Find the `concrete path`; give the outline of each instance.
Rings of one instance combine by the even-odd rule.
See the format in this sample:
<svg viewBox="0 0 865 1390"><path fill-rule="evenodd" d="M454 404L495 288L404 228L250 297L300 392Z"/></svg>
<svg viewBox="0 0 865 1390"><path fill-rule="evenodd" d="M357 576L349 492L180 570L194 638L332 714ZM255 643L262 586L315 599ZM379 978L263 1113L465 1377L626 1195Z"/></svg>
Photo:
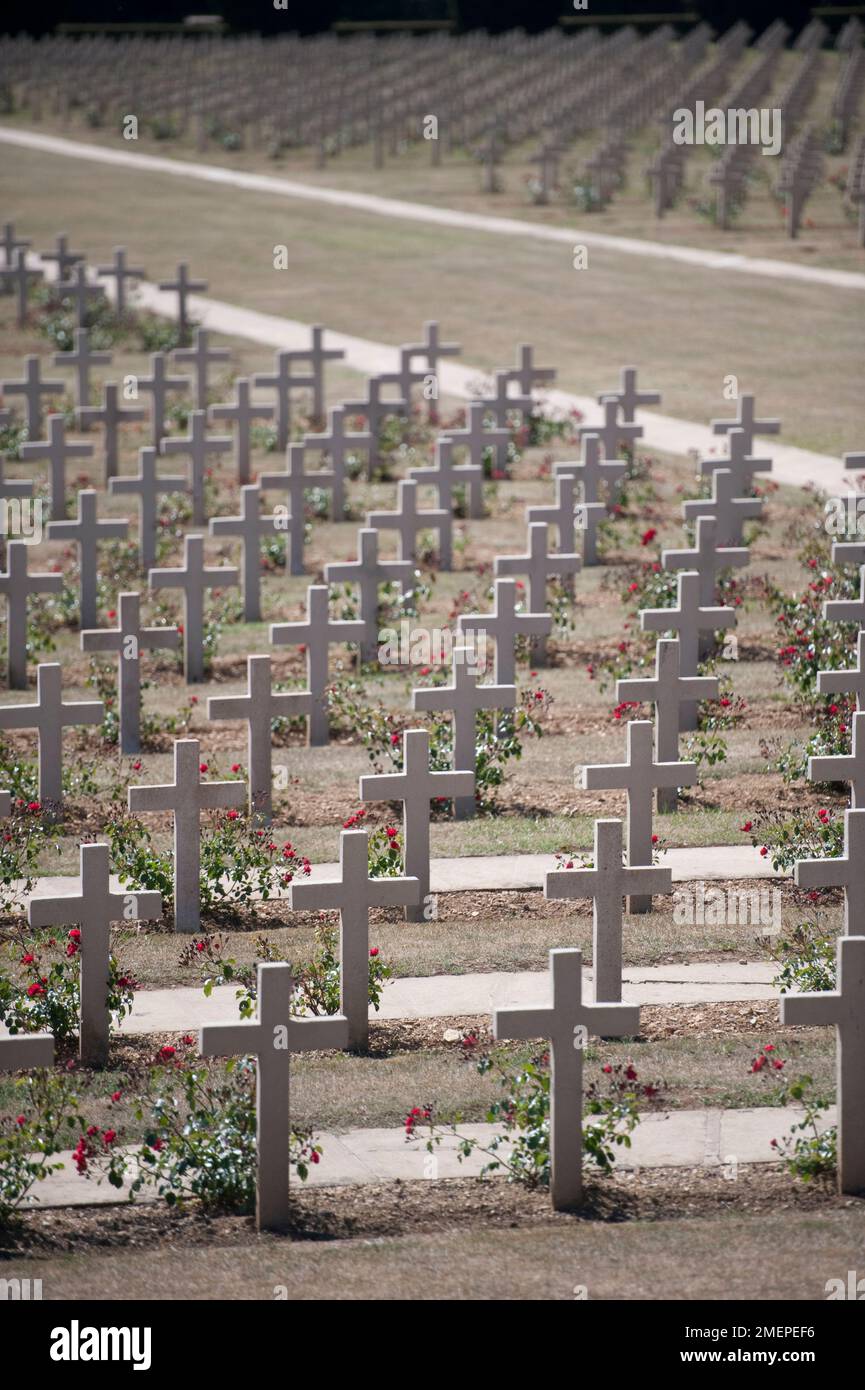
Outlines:
<svg viewBox="0 0 865 1390"><path fill-rule="evenodd" d="M732 1184L738 1164L778 1162L770 1141L787 1135L800 1112L794 1107L729 1110L711 1109L646 1113L634 1132L631 1148L618 1150L616 1167L622 1171L656 1167L721 1168ZM423 1131L418 1139L407 1141L402 1127L315 1134L323 1149L321 1163L312 1167L308 1184L316 1187L396 1181L412 1181L478 1176L489 1157L475 1151L469 1159L460 1161L455 1140L445 1138L432 1155L426 1151ZM117 1204L126 1201L126 1191L80 1178L71 1161L71 1152L59 1156L66 1166L35 1187L39 1207L55 1207ZM496 1126L485 1124L460 1125L459 1133L486 1145L496 1132ZM834 1107L825 1113L824 1125L835 1124Z"/></svg>
<svg viewBox="0 0 865 1390"><path fill-rule="evenodd" d="M490 1014L494 1008L546 1004L549 997L549 974L545 971L486 972L399 978L386 982L379 1011L370 1010L370 1019L388 1020L432 1018ZM732 963L702 963L624 968L623 975L623 1000L644 1005L763 1001L779 998L772 982L778 970L771 962ZM119 1026L120 1033L136 1035L193 1031L207 1023L231 1021L237 1017L234 986L218 986L208 998L199 986L137 991L132 1012ZM584 972L584 990L589 996L592 971L588 966Z"/></svg>
<svg viewBox="0 0 865 1390"><path fill-rule="evenodd" d="M575 241L612 252L652 259L668 260L723 273L818 284L841 290L865 291L865 274L717 251L608 234L581 228L553 227L537 222L466 212L430 204L411 202L191 161L138 153L127 147L116 149L15 128L0 127L0 143L75 159L207 182L216 185L347 208L393 220L413 221L507 237L516 236L573 246Z"/></svg>

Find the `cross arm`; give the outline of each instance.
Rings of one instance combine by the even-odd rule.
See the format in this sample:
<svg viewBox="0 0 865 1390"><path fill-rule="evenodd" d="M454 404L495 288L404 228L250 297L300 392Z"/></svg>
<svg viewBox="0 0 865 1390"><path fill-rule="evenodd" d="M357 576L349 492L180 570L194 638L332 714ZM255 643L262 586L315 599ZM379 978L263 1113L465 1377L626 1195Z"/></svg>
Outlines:
<svg viewBox="0 0 865 1390"><path fill-rule="evenodd" d="M359 777L359 797L360 801L373 800L402 800L406 793L408 780L403 772L398 774L373 774ZM0 717L4 711L0 709Z"/></svg>
<svg viewBox="0 0 865 1390"><path fill-rule="evenodd" d="M173 797L177 790L176 786L167 784L161 785L128 787L128 809L132 812L140 812L170 810L174 810L176 804Z"/></svg>
<svg viewBox="0 0 865 1390"><path fill-rule="evenodd" d="M123 634L116 629L87 629L80 632L80 646L82 651L117 651L122 647L123 639Z"/></svg>
<svg viewBox="0 0 865 1390"><path fill-rule="evenodd" d="M528 1040L549 1038L551 1028L554 1024L554 1011L550 1006L533 1009L510 1008L496 1009L493 1015L493 1035L496 1040Z"/></svg>
<svg viewBox="0 0 865 1390"><path fill-rule="evenodd" d="M140 629L139 638L139 647L149 650L166 648L175 649L181 646L182 636L178 628L166 625L161 627Z"/></svg>
<svg viewBox="0 0 865 1390"><path fill-rule="evenodd" d="M290 884L288 894L290 910L316 910L330 911L341 910L348 905L349 887L340 879L326 879L312 882L307 881Z"/></svg>
<svg viewBox="0 0 865 1390"><path fill-rule="evenodd" d="M634 1036L639 1032L640 1022L640 1006L623 1003L603 1003L596 1005L585 1005L581 1011L580 1021L588 1028L589 1032L600 1037L611 1036Z"/></svg>
<svg viewBox="0 0 865 1390"><path fill-rule="evenodd" d="M794 864L794 881L797 886L809 889L843 886L848 882L850 863L846 857L836 857L800 860Z"/></svg>
<svg viewBox="0 0 865 1390"><path fill-rule="evenodd" d="M784 995L781 999L781 1023L787 1025L819 1026L836 1024L841 1016L842 996L837 990L822 993Z"/></svg>
<svg viewBox="0 0 865 1390"><path fill-rule="evenodd" d="M851 755L836 755L820 757L809 757L807 774L810 781L815 782L839 782L849 780L851 774L854 778L856 774L856 759Z"/></svg>
<svg viewBox="0 0 865 1390"><path fill-rule="evenodd" d="M244 782L223 781L216 783L200 783L200 805L202 809L221 809L241 806L246 800L247 790Z"/></svg>
<svg viewBox="0 0 865 1390"><path fill-rule="evenodd" d="M373 878L369 880L371 896L369 905L382 907L416 905L420 899L420 882L416 877L408 876Z"/></svg>
<svg viewBox="0 0 865 1390"><path fill-rule="evenodd" d="M62 725L73 724L92 724L101 723L104 716L104 707L102 702L92 701L60 705L60 717ZM71 718L65 718L68 713Z"/></svg>
<svg viewBox="0 0 865 1390"><path fill-rule="evenodd" d="M199 1051L204 1056L225 1056L251 1054L257 1054L263 1044L261 1023L252 1020L231 1024L206 1024L199 1031Z"/></svg>
<svg viewBox="0 0 865 1390"><path fill-rule="evenodd" d="M70 925L83 919L86 905L83 896L71 894L50 898L31 898L28 904L28 922L31 927L37 928Z"/></svg>
<svg viewBox="0 0 865 1390"><path fill-rule="evenodd" d="M16 1036L0 1038L0 1067L5 1071L14 1071L19 1069L49 1067L53 1065L54 1057L54 1039L52 1034L42 1033L20 1037Z"/></svg>
<svg viewBox="0 0 865 1390"><path fill-rule="evenodd" d="M288 1024L289 1047L292 1052L307 1050L343 1050L349 1045L349 1026L346 1017L338 1014L333 1016L298 1019L290 1018Z"/></svg>
<svg viewBox="0 0 865 1390"><path fill-rule="evenodd" d="M126 892L121 892L111 895L112 911L116 911L116 915L111 919L117 921L129 920L142 921L156 920L161 917L163 908L161 892L152 891L130 890ZM134 917L127 918L124 910L129 901L133 903L135 911Z"/></svg>

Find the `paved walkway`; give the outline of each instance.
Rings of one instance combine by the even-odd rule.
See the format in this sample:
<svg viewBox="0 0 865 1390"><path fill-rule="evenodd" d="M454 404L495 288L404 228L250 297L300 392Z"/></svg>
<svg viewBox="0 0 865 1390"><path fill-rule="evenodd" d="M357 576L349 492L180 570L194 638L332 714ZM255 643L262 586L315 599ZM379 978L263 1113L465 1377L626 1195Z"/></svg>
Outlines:
<svg viewBox="0 0 865 1390"><path fill-rule="evenodd" d="M576 241L617 253L652 259L669 260L701 268L733 274L811 283L844 290L865 291L865 274L672 244L619 236L576 227L556 227L520 219L471 213L432 204L417 203L191 161L139 153L128 147L117 149L15 128L0 127L0 142L39 152L211 183L221 187L237 188L345 208L387 218L418 222L509 237L516 236L571 245Z"/></svg>
<svg viewBox="0 0 865 1390"><path fill-rule="evenodd" d="M625 1171L641 1168L672 1167L723 1169L731 1182L735 1180L737 1164L778 1162L769 1142L788 1133L799 1112L793 1108L711 1109L647 1113L633 1132L631 1148L618 1150L616 1168ZM476 1152L468 1160L459 1160L456 1142L445 1138L432 1156L426 1151L424 1137L408 1142L402 1128L353 1130L339 1135L327 1132L315 1134L323 1149L321 1164L311 1167L309 1186L350 1185L398 1180L411 1181L478 1176L488 1158ZM59 1156L66 1165L35 1188L40 1207L119 1204L127 1199L124 1191L80 1178L68 1153ZM459 1133L487 1144L497 1130L490 1124L467 1124L459 1127ZM833 1108L824 1116L827 1127L836 1121Z"/></svg>

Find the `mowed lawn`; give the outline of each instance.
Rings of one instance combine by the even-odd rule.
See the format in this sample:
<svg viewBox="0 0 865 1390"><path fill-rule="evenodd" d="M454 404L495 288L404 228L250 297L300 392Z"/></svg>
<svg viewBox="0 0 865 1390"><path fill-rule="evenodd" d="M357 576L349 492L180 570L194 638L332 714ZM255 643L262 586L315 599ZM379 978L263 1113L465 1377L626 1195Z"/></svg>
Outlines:
<svg viewBox="0 0 865 1390"><path fill-rule="evenodd" d="M724 273L591 248L587 270L574 270L570 246L423 225L272 196L223 189L139 170L113 169L0 145L0 198L10 217L42 249L62 229L99 262L122 242L155 279L186 259L216 298L393 344L415 340L424 319L440 318L447 336L463 342L464 359L488 371L512 363L516 342L533 341L540 361L557 366L561 388L593 394L614 385L624 361L641 365L647 383L662 390L665 413L701 422L730 410L722 395L725 378L734 373L742 390L755 391L763 411L782 417L785 441L832 454L862 446L861 363L865 341L861 294L812 285ZM274 270L274 247L287 246L289 269Z"/></svg>

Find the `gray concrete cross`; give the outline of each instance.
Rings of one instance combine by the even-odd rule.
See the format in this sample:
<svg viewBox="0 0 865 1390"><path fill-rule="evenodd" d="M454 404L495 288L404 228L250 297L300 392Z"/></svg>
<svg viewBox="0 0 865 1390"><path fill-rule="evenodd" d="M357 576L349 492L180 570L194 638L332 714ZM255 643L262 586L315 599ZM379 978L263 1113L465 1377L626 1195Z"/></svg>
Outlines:
<svg viewBox="0 0 865 1390"><path fill-rule="evenodd" d="M60 379L43 380L41 376L42 362L38 356L29 355L24 358L24 371L22 380L5 380L0 383L0 389L5 397L20 395L25 397L27 429L31 440L37 439L41 431L42 419L42 396L62 396L65 391L65 383Z"/></svg>
<svg viewBox="0 0 865 1390"><path fill-rule="evenodd" d="M142 628L140 620L140 595L136 592L123 592L118 595L118 622L115 628L84 629L80 634L81 650L87 652L116 652L118 668L118 708L120 752L126 756L140 753L140 721L141 703L140 650L168 649L175 650L181 645L181 634L177 627L166 626Z"/></svg>
<svg viewBox="0 0 865 1390"><path fill-rule="evenodd" d="M637 384L637 367L625 366L620 370L620 385L617 391L600 393L596 398L599 404L603 404L605 400L612 399L616 400L622 412L622 418L625 423L634 423L637 409L644 406L661 404L661 393L654 390L639 390Z"/></svg>
<svg viewBox="0 0 865 1390"><path fill-rule="evenodd" d="M74 367L76 384L75 394L77 418L81 421L83 409L90 406L90 372L93 367L108 365L112 362L112 353L105 351L94 351L90 343L90 333L87 328L77 327L74 331L74 350L54 354L52 361L55 367ZM87 428L84 422L81 428ZM84 416L85 422L88 417Z"/></svg>
<svg viewBox="0 0 865 1390"><path fill-rule="evenodd" d="M430 396L428 402L428 419L434 423L438 417L437 403L438 389L438 363L440 358L459 355L462 349L460 344L453 342L441 342L439 338L439 323L435 321L425 321L424 326L425 342L406 345L405 350L413 357L422 355L425 359L428 369L435 375L437 387L436 393Z"/></svg>
<svg viewBox="0 0 865 1390"><path fill-rule="evenodd" d="M329 737L329 725L326 693L329 675L329 647L335 643L360 643L366 626L359 620L332 620L329 613L329 592L328 585L310 585L307 589L307 616L305 622L280 623L270 625L270 641L272 645L299 645L305 648L307 675L307 692L310 702L308 714L308 746L322 746L327 744Z"/></svg>
<svg viewBox="0 0 865 1390"><path fill-rule="evenodd" d="M114 250L114 259L111 264L96 266L97 274L104 278L108 278L114 281L113 298L116 313L121 318L125 315L127 306L126 287L126 281L140 279L146 277L146 270L142 267L131 267L126 264L126 248L118 245Z"/></svg>
<svg viewBox="0 0 865 1390"><path fill-rule="evenodd" d="M256 1229L283 1232L289 1225L289 1163L291 1135L289 1104L291 1051L341 1049L348 1045L348 1021L341 1015L299 1019L291 1016L293 985L290 965L285 962L258 963L257 1021L205 1026L200 1029L200 1050L203 1056L250 1055L257 1056L256 1081Z"/></svg>
<svg viewBox="0 0 865 1390"><path fill-rule="evenodd" d="M358 436L358 443L362 442L367 451L367 480L371 482L375 469L380 463L379 449L382 424L388 416L404 417L409 409L409 403L402 398L396 399L385 399L382 394L386 382L381 375L368 378L366 385L366 398L353 401L343 401L343 407L349 416L356 413L363 415L366 420L366 430Z"/></svg>
<svg viewBox="0 0 865 1390"><path fill-rule="evenodd" d="M297 387L313 386L313 378L309 375L296 375L293 371L293 363L305 354L280 349L275 356L275 365L273 373L256 373L252 379L255 386L273 389L276 393L275 412L277 440L277 448L281 453L287 448L291 433L291 390Z"/></svg>
<svg viewBox="0 0 865 1390"><path fill-rule="evenodd" d="M181 341L185 343L188 339L190 324L188 309L188 297L193 294L206 292L208 286L206 281L195 281L189 278L189 270L188 263L180 262L177 267L175 281L160 281L158 287L161 291L170 292L176 292L178 299L178 309L177 320L179 328Z"/></svg>
<svg viewBox="0 0 865 1390"><path fill-rule="evenodd" d="M554 478L571 477L581 483L581 500L575 506L575 519L583 535L582 554L582 565L595 566L598 562L597 529L609 514L620 483L627 471L627 463L614 459L604 459L601 455L601 442L598 435L589 432L581 437L581 459L577 461L562 461L554 463ZM606 488L605 500L601 500L601 485Z"/></svg>
<svg viewBox="0 0 865 1390"><path fill-rule="evenodd" d="M44 572L28 574L28 543L15 539L7 544L6 570L0 573L0 592L6 595L7 629L7 682L10 689L27 689L27 602L30 594L61 591L63 583L62 574Z"/></svg>
<svg viewBox="0 0 865 1390"><path fill-rule="evenodd" d="M454 445L448 437L441 435L435 441L434 465L411 468L408 476L418 484L432 486L437 490L437 506L453 513L454 507L454 488L465 487L467 503L470 510L475 488L482 488L483 472L481 465L467 464L456 466L453 460ZM476 496L474 506L478 506Z"/></svg>
<svg viewBox="0 0 865 1390"><path fill-rule="evenodd" d="M278 535L281 529L281 513L263 515L260 510L261 488L256 484L248 484L241 487L241 502L240 515L212 518L210 522L210 533L212 537L231 536L239 537L242 549L242 591L244 608L243 614L245 622L257 622L261 620L261 539L271 534Z"/></svg>
<svg viewBox="0 0 865 1390"><path fill-rule="evenodd" d="M271 404L256 403L251 401L251 384L249 378L242 377L235 380L235 398L233 402L216 404L209 407L209 415L212 420L230 420L235 422L235 452L234 457L237 468L238 481L242 486L251 480L251 430L254 419L273 419L276 408Z"/></svg>
<svg viewBox="0 0 865 1390"><path fill-rule="evenodd" d="M819 859L799 860L794 865L794 881L798 887L809 890L843 887L844 891L844 935L859 936L865 934L865 884L862 877L865 872L865 809L846 808L844 814L844 854Z"/></svg>
<svg viewBox="0 0 865 1390"><path fill-rule="evenodd" d="M93 445L87 442L67 442L65 417L60 413L48 415L46 423L47 439L22 444L19 449L20 459L47 459L49 466L49 509L52 516L60 519L66 514L66 463L75 458L92 458L94 453Z"/></svg>
<svg viewBox="0 0 865 1390"><path fill-rule="evenodd" d="M241 720L247 724L248 738L247 752L249 800L249 815L267 823L272 820L272 723L277 719L310 714L312 701L309 693L298 691L276 692L272 691L271 656L265 655L247 655L247 694L208 698L207 715L209 720Z"/></svg>
<svg viewBox="0 0 865 1390"><path fill-rule="evenodd" d="M690 570L700 575L699 595L701 606L710 607L715 600L718 575L725 570L744 567L750 564L750 551L746 546L718 545L718 519L711 515L703 515L697 519L695 547L678 550L662 550L661 562L666 571Z"/></svg>
<svg viewBox="0 0 865 1390"><path fill-rule="evenodd" d="M399 560L416 564L417 536L425 530L436 530L439 538L437 569L448 572L452 567L452 514L444 508L418 510L418 483L412 479L401 479L398 484L397 506L393 512L369 512L366 518L366 526L379 530L390 529L397 531L399 539Z"/></svg>
<svg viewBox="0 0 865 1390"><path fill-rule="evenodd" d="M834 1025L836 1029L836 1063L838 1186L842 1193L861 1193L865 1188L865 936L843 936L837 941L837 983L834 992L785 995L781 1001L781 1023L794 1026Z"/></svg>
<svg viewBox="0 0 865 1390"><path fill-rule="evenodd" d="M183 632L185 677L189 684L204 680L204 597L206 589L219 589L239 584L239 575L236 568L226 566L206 567L204 561L204 537L187 534L184 539L184 560L182 566L150 569L147 577L150 589L180 589L183 593Z"/></svg>
<svg viewBox="0 0 865 1390"><path fill-rule="evenodd" d="M688 676L680 674L680 645L677 639L661 639L656 642L655 671L654 677L619 679L616 685L617 701L649 702L655 704L655 755L658 763L673 762L679 758L679 736L682 726L682 710L694 708L698 700L716 700L719 696L719 678L712 676ZM658 787L657 792L657 809L659 813L676 811L678 802L677 787Z"/></svg>
<svg viewBox="0 0 865 1390"><path fill-rule="evenodd" d="M704 633L713 633L717 630L734 627L736 623L736 611L729 607L703 605L700 601L700 575L695 571L679 571L677 585L677 604L668 608L640 610L642 631L673 632L678 635L680 646L680 670L683 675L694 676L699 675L699 638Z"/></svg>
<svg viewBox="0 0 865 1390"><path fill-rule="evenodd" d="M622 789L627 792L627 859L630 866L647 866L652 864L653 798L656 787L676 787L694 784L697 780L697 768L693 762L658 762L653 755L654 730L651 721L631 721L627 727L626 760L623 764L584 766L581 770L580 786L585 790ZM651 911L651 898L630 896L630 911L641 913Z"/></svg>
<svg viewBox="0 0 865 1390"><path fill-rule="evenodd" d="M541 522L532 522L528 527L528 545L525 554L495 557L494 570L496 577L512 575L526 575L528 579L528 595L529 609L534 613L545 612L547 607L546 587L548 578L555 576L565 577L576 573L580 567L580 557L572 553L550 554L548 548L548 526ZM544 665L546 660L546 637L540 634L532 638L532 661L534 665Z"/></svg>
<svg viewBox="0 0 865 1390"><path fill-rule="evenodd" d="M366 449L366 435L346 432L345 427L348 413L344 405L339 405L329 410L327 430L321 433L304 435L302 446L305 452L317 450L327 454L330 472L313 477L325 476L330 490L330 519L336 523L345 520L345 484L347 473L346 462L356 449Z"/></svg>
<svg viewBox="0 0 865 1390"><path fill-rule="evenodd" d="M620 819L596 819L594 823L594 848L591 868L553 870L545 875L544 895L546 899L593 898L593 999L595 1003L621 1002L623 958L622 947L623 897L631 895L669 894L672 889L672 869L657 867L629 867L623 863L623 827Z"/></svg>
<svg viewBox="0 0 865 1390"><path fill-rule="evenodd" d="M774 435L780 433L781 423L777 418L758 419L755 412L755 397L751 394L743 394L738 397L737 416L731 419L715 419L710 422L713 434L726 434L735 429L742 430L745 436L744 442L748 453L752 452L755 434Z"/></svg>
<svg viewBox="0 0 865 1390"><path fill-rule="evenodd" d="M119 427L125 424L146 420L146 410L136 407L124 409L118 405L119 387L117 383L107 381L104 385L103 402L101 406L90 405L79 407L76 414L84 430L91 423L100 423L104 426L103 445L106 485L110 485L110 480L117 475L119 460Z"/></svg>
<svg viewBox="0 0 865 1390"><path fill-rule="evenodd" d="M468 514L473 520L484 516L483 500L483 460L487 447L497 450L500 445L506 448L511 437L509 429L484 424L490 408L488 401L476 400L469 403L466 414L466 425L460 429L450 429L440 437L455 447L465 447L472 472L464 479L468 484Z"/></svg>
<svg viewBox="0 0 865 1390"><path fill-rule="evenodd" d="M495 639L494 683L500 686L513 686L516 679L516 641L521 636L540 638L548 636L552 629L552 616L546 612L518 612L516 582L509 578L497 578L494 583L493 610L487 614L461 614L458 619L458 633L479 631Z"/></svg>
<svg viewBox="0 0 865 1390"><path fill-rule="evenodd" d="M817 680L817 688L819 694L855 693L858 711L865 709L865 629L860 629L857 640L857 658L855 667L845 670L830 670L818 671Z"/></svg>
<svg viewBox="0 0 865 1390"><path fill-rule="evenodd" d="M197 409L207 411L209 390L209 369L212 364L231 362L231 351L227 348L213 348L209 346L209 331L198 326L193 337L193 347L174 349L175 364L184 365L189 364L193 370L195 383L195 402Z"/></svg>
<svg viewBox="0 0 865 1390"><path fill-rule="evenodd" d="M18 327L26 327L28 319L30 289L34 282L44 279L42 270L28 269L25 251L19 249L15 254L14 266L0 269L0 280L3 284L4 292L11 291L16 294L16 319Z"/></svg>
<svg viewBox="0 0 865 1390"><path fill-rule="evenodd" d="M26 252L32 243L29 239L16 238L14 224L9 221L3 225L3 233L0 239L0 248L3 252L3 263L4 267L10 267L14 264L16 252L20 249Z"/></svg>
<svg viewBox="0 0 865 1390"><path fill-rule="evenodd" d="M592 1004L582 1001L582 952L572 949L555 949L550 952L551 999L550 1005L530 1009L524 1008L495 1009L492 1033L496 1039L531 1040L544 1037L550 1041L550 1090L549 1145L551 1169L550 1185L552 1206L558 1211L578 1207L582 1199L583 1097L583 1056L589 1033L599 1036L635 1036L639 1029L640 1006L617 1003Z"/></svg>
<svg viewBox="0 0 865 1390"><path fill-rule="evenodd" d="M418 711L448 712L452 714L453 734L453 767L455 771L470 771L475 777L477 760L477 713L483 709L501 710L514 708L518 700L515 685L479 684L479 671L469 660L472 654L470 648L459 646L452 650L452 677L450 685L417 688L412 691L412 708ZM469 818L475 814L475 800L473 796L453 798L455 819Z"/></svg>
<svg viewBox="0 0 865 1390"><path fill-rule="evenodd" d="M370 878L368 863L368 833L363 830L342 830L340 837L340 856L339 877L308 882L292 882L289 892L291 910L338 910L340 914L340 1012L348 1021L348 1047L355 1050L367 1050L369 1034L369 908L414 905L419 901L420 884L416 878L401 876Z"/></svg>
<svg viewBox="0 0 865 1390"><path fill-rule="evenodd" d="M193 524L203 527L207 522L205 503L205 481L209 458L229 451L232 447L231 436L207 436L207 411L198 408L189 413L189 434L181 437L172 436L163 439L162 451L165 455L182 453L188 455L191 461L191 487Z"/></svg>
<svg viewBox="0 0 865 1390"><path fill-rule="evenodd" d="M286 451L286 469L281 472L267 472L260 475L259 486L264 491L274 490L284 492L288 497L288 515L283 515L280 529L286 533L288 549L288 572L293 575L304 574L304 560L303 556L306 530L306 492L317 487L326 490L334 485L334 474L323 471L309 473L305 471L305 458L306 446L305 442L290 443Z"/></svg>
<svg viewBox="0 0 865 1390"><path fill-rule="evenodd" d="M40 259L44 262L56 262L56 279L62 281L70 268L86 260L84 253L77 253L68 249L69 238L67 233L60 233L55 238L55 249L40 252Z"/></svg>
<svg viewBox="0 0 865 1390"><path fill-rule="evenodd" d="M541 523L555 528L559 551L567 553L576 553L577 545L577 532L585 533L584 527L578 527L578 521L582 519L580 505L575 503L576 478L569 474L559 474L555 479L555 503L548 506L537 506L526 508L526 524Z"/></svg>
<svg viewBox="0 0 865 1390"><path fill-rule="evenodd" d="M741 546L743 542L743 528L746 520L761 519L763 511L763 501L759 498L748 498L736 495L734 474L726 468L718 468L712 474L712 496L708 499L694 499L683 503L683 514L686 521L692 521L702 517L713 517L716 522L716 540L722 546Z"/></svg>
<svg viewBox="0 0 865 1390"><path fill-rule="evenodd" d="M402 593L410 591L413 586L415 570L412 561L381 560L378 553L379 533L375 528L364 527L357 530L357 559L353 561L327 563L324 570L326 584L345 583L357 584L359 591L359 613L363 631L360 646L362 663L377 661L379 638L379 585L386 583L400 584Z"/></svg>
<svg viewBox="0 0 865 1390"><path fill-rule="evenodd" d="M736 426L727 432L728 458L705 458L700 461L699 469L703 476L725 468L732 474L734 495L744 497L749 495L754 485L754 475L759 472L771 472L773 468L772 460L768 458L759 458L751 454L749 436L747 431Z"/></svg>
<svg viewBox="0 0 865 1390"><path fill-rule="evenodd" d="M158 919L162 911L161 893L149 891L126 891L113 893L110 888L109 847L105 844L80 844L80 888L77 893L31 898L28 904L28 923L35 928L80 926L79 961L80 967L79 1058L83 1066L103 1068L108 1060L110 1026L109 997L111 948L110 931L112 923Z"/></svg>
<svg viewBox="0 0 865 1390"><path fill-rule="evenodd" d="M510 437L510 428L508 422L508 413L515 410L521 413L526 421L531 414L533 403L531 394L515 396L509 394L509 388L513 376L507 369L494 372L495 393L492 397L483 399L482 403L488 412L492 414L499 429L506 431L507 437L494 444L494 471L505 473L507 469L507 450Z"/></svg>
<svg viewBox="0 0 865 1390"><path fill-rule="evenodd" d="M536 367L533 360L534 349L531 344L521 343L517 347L518 363L516 368L509 369L508 375L510 380L518 384L522 396L531 396L535 386L552 384L556 377L556 369Z"/></svg>
<svg viewBox="0 0 865 1390"><path fill-rule="evenodd" d="M139 497L138 514L138 532L139 568L145 572L155 565L158 527L158 499L160 495L189 491L189 484L186 478L181 476L158 477L157 468L159 456L158 450L153 447L139 448L139 470L137 474L110 477L109 488L112 495L133 495Z"/></svg>
<svg viewBox="0 0 865 1390"><path fill-rule="evenodd" d="M101 723L104 716L104 706L100 701L64 702L62 698L62 669L60 663L42 663L37 666L36 703L0 706L0 728L36 729L38 740L39 795L46 821L54 819L62 804L62 735L64 727Z"/></svg>
<svg viewBox="0 0 865 1390"><path fill-rule="evenodd" d="M170 811L174 820L173 866L175 931L191 933L200 930L200 818L203 810L239 808L247 798L244 784L239 781L205 783L201 781L200 745L198 739L179 739L174 741L174 782L161 785L135 786L128 787L128 808L131 813Z"/></svg>
<svg viewBox="0 0 865 1390"><path fill-rule="evenodd" d="M79 561L79 624L82 629L95 627L97 620L98 574L98 546L101 540L128 538L129 519L97 519L98 495L94 489L83 489L77 493L77 517L73 520L49 521L46 533L47 539L67 541L77 546Z"/></svg>
<svg viewBox="0 0 865 1390"><path fill-rule="evenodd" d="M361 776L359 784L360 801L401 801L403 805L403 829L404 863L406 874L417 879L420 885L418 906L406 905L405 916L408 921L427 920L430 891L430 802L474 794L475 782L473 773L462 771L432 772L429 765L429 732L424 729L405 730L403 736L401 772Z"/></svg>
<svg viewBox="0 0 865 1390"><path fill-rule="evenodd" d="M617 396L602 396L601 401L604 412L604 425L587 425L578 427L581 438L585 434L597 434L606 459L617 459L620 455L620 448L623 443L632 451L643 432L642 427L630 422L619 420L620 405Z"/></svg>
<svg viewBox="0 0 865 1390"><path fill-rule="evenodd" d="M186 390L190 385L189 377L169 376L167 369L167 355L164 351L151 354L151 377L137 377L137 389L150 393L151 401L152 444L159 451L166 432L165 425L168 393Z"/></svg>

